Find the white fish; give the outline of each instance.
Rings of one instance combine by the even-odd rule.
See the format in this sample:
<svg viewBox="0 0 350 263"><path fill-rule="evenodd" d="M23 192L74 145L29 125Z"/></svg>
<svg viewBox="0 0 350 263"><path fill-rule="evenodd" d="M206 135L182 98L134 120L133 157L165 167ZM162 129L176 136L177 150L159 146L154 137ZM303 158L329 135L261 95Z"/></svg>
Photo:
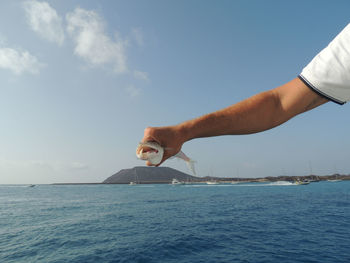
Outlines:
<svg viewBox="0 0 350 263"><path fill-rule="evenodd" d="M149 161L151 164L156 165L160 163L163 157L164 152L164 148L161 146L156 142L140 142L136 150L136 154L139 159ZM194 166L194 161L188 157L181 151L179 151L174 157L180 158L181 159L185 161L188 167L195 176L196 174Z"/></svg>

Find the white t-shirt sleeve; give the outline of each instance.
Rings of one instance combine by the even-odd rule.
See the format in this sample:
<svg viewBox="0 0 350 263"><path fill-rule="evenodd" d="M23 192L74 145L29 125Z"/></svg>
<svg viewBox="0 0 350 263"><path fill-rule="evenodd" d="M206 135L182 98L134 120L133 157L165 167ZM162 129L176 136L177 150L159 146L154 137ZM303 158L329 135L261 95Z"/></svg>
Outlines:
<svg viewBox="0 0 350 263"><path fill-rule="evenodd" d="M318 54L302 71L299 77L306 85L321 95L339 104L343 104L348 101L350 101L350 24L348 24L333 40L329 45Z"/></svg>

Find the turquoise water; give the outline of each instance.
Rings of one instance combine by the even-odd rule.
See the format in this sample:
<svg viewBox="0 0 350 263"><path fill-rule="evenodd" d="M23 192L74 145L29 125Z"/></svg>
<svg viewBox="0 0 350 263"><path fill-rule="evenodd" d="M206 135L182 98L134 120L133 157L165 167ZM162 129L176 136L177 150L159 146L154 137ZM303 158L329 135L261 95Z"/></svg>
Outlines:
<svg viewBox="0 0 350 263"><path fill-rule="evenodd" d="M31 188L23 186L0 186L0 262L190 262L350 262L350 180L336 183L326 182L313 183L305 186L296 186L285 183L222 185L185 185L181 186L161 185L83 185L65 186L41 185Z"/></svg>

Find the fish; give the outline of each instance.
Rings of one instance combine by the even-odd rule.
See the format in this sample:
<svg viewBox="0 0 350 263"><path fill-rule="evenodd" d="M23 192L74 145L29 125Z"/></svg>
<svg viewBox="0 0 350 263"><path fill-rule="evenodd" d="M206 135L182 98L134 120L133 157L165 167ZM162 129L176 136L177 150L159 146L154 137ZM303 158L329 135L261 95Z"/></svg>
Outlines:
<svg viewBox="0 0 350 263"><path fill-rule="evenodd" d="M164 148L159 144L157 142L153 142L149 141L150 142L140 142L136 150L136 155L139 159L147 161L154 165L158 165L162 160L164 153L164 151L170 149L168 148ZM196 173L194 165L195 161L190 158L184 153L180 150L177 154L172 157L175 157L181 159L185 161L190 171L191 171L193 175L196 175Z"/></svg>
<svg viewBox="0 0 350 263"><path fill-rule="evenodd" d="M158 143L154 142L140 142L136 150L136 155L139 159L147 161L149 161L151 164L156 165L160 163L163 157L164 152L164 148L159 145Z"/></svg>

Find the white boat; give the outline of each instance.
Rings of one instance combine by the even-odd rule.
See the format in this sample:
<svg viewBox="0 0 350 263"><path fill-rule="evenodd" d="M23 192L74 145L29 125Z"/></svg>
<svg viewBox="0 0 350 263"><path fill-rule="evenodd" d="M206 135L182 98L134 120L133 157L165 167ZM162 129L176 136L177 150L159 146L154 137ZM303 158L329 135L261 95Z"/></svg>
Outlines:
<svg viewBox="0 0 350 263"><path fill-rule="evenodd" d="M343 180L339 179L338 174L336 174L335 177L335 179L329 179L326 181L333 182L338 182Z"/></svg>
<svg viewBox="0 0 350 263"><path fill-rule="evenodd" d="M130 185L136 185L136 182L131 181L129 184Z"/></svg>
<svg viewBox="0 0 350 263"><path fill-rule="evenodd" d="M207 181L206 184L211 185L215 185L220 183L216 181L215 181Z"/></svg>
<svg viewBox="0 0 350 263"><path fill-rule="evenodd" d="M299 180L295 181L294 184L299 185L305 185L310 184L310 181L309 181L305 179L306 180L301 180L303 181Z"/></svg>
<svg viewBox="0 0 350 263"><path fill-rule="evenodd" d="M172 183L172 185L179 185L186 184L184 182L180 181L175 178L173 178Z"/></svg>
<svg viewBox="0 0 350 263"><path fill-rule="evenodd" d="M343 180L340 179L330 179L326 181L330 182L338 182Z"/></svg>

